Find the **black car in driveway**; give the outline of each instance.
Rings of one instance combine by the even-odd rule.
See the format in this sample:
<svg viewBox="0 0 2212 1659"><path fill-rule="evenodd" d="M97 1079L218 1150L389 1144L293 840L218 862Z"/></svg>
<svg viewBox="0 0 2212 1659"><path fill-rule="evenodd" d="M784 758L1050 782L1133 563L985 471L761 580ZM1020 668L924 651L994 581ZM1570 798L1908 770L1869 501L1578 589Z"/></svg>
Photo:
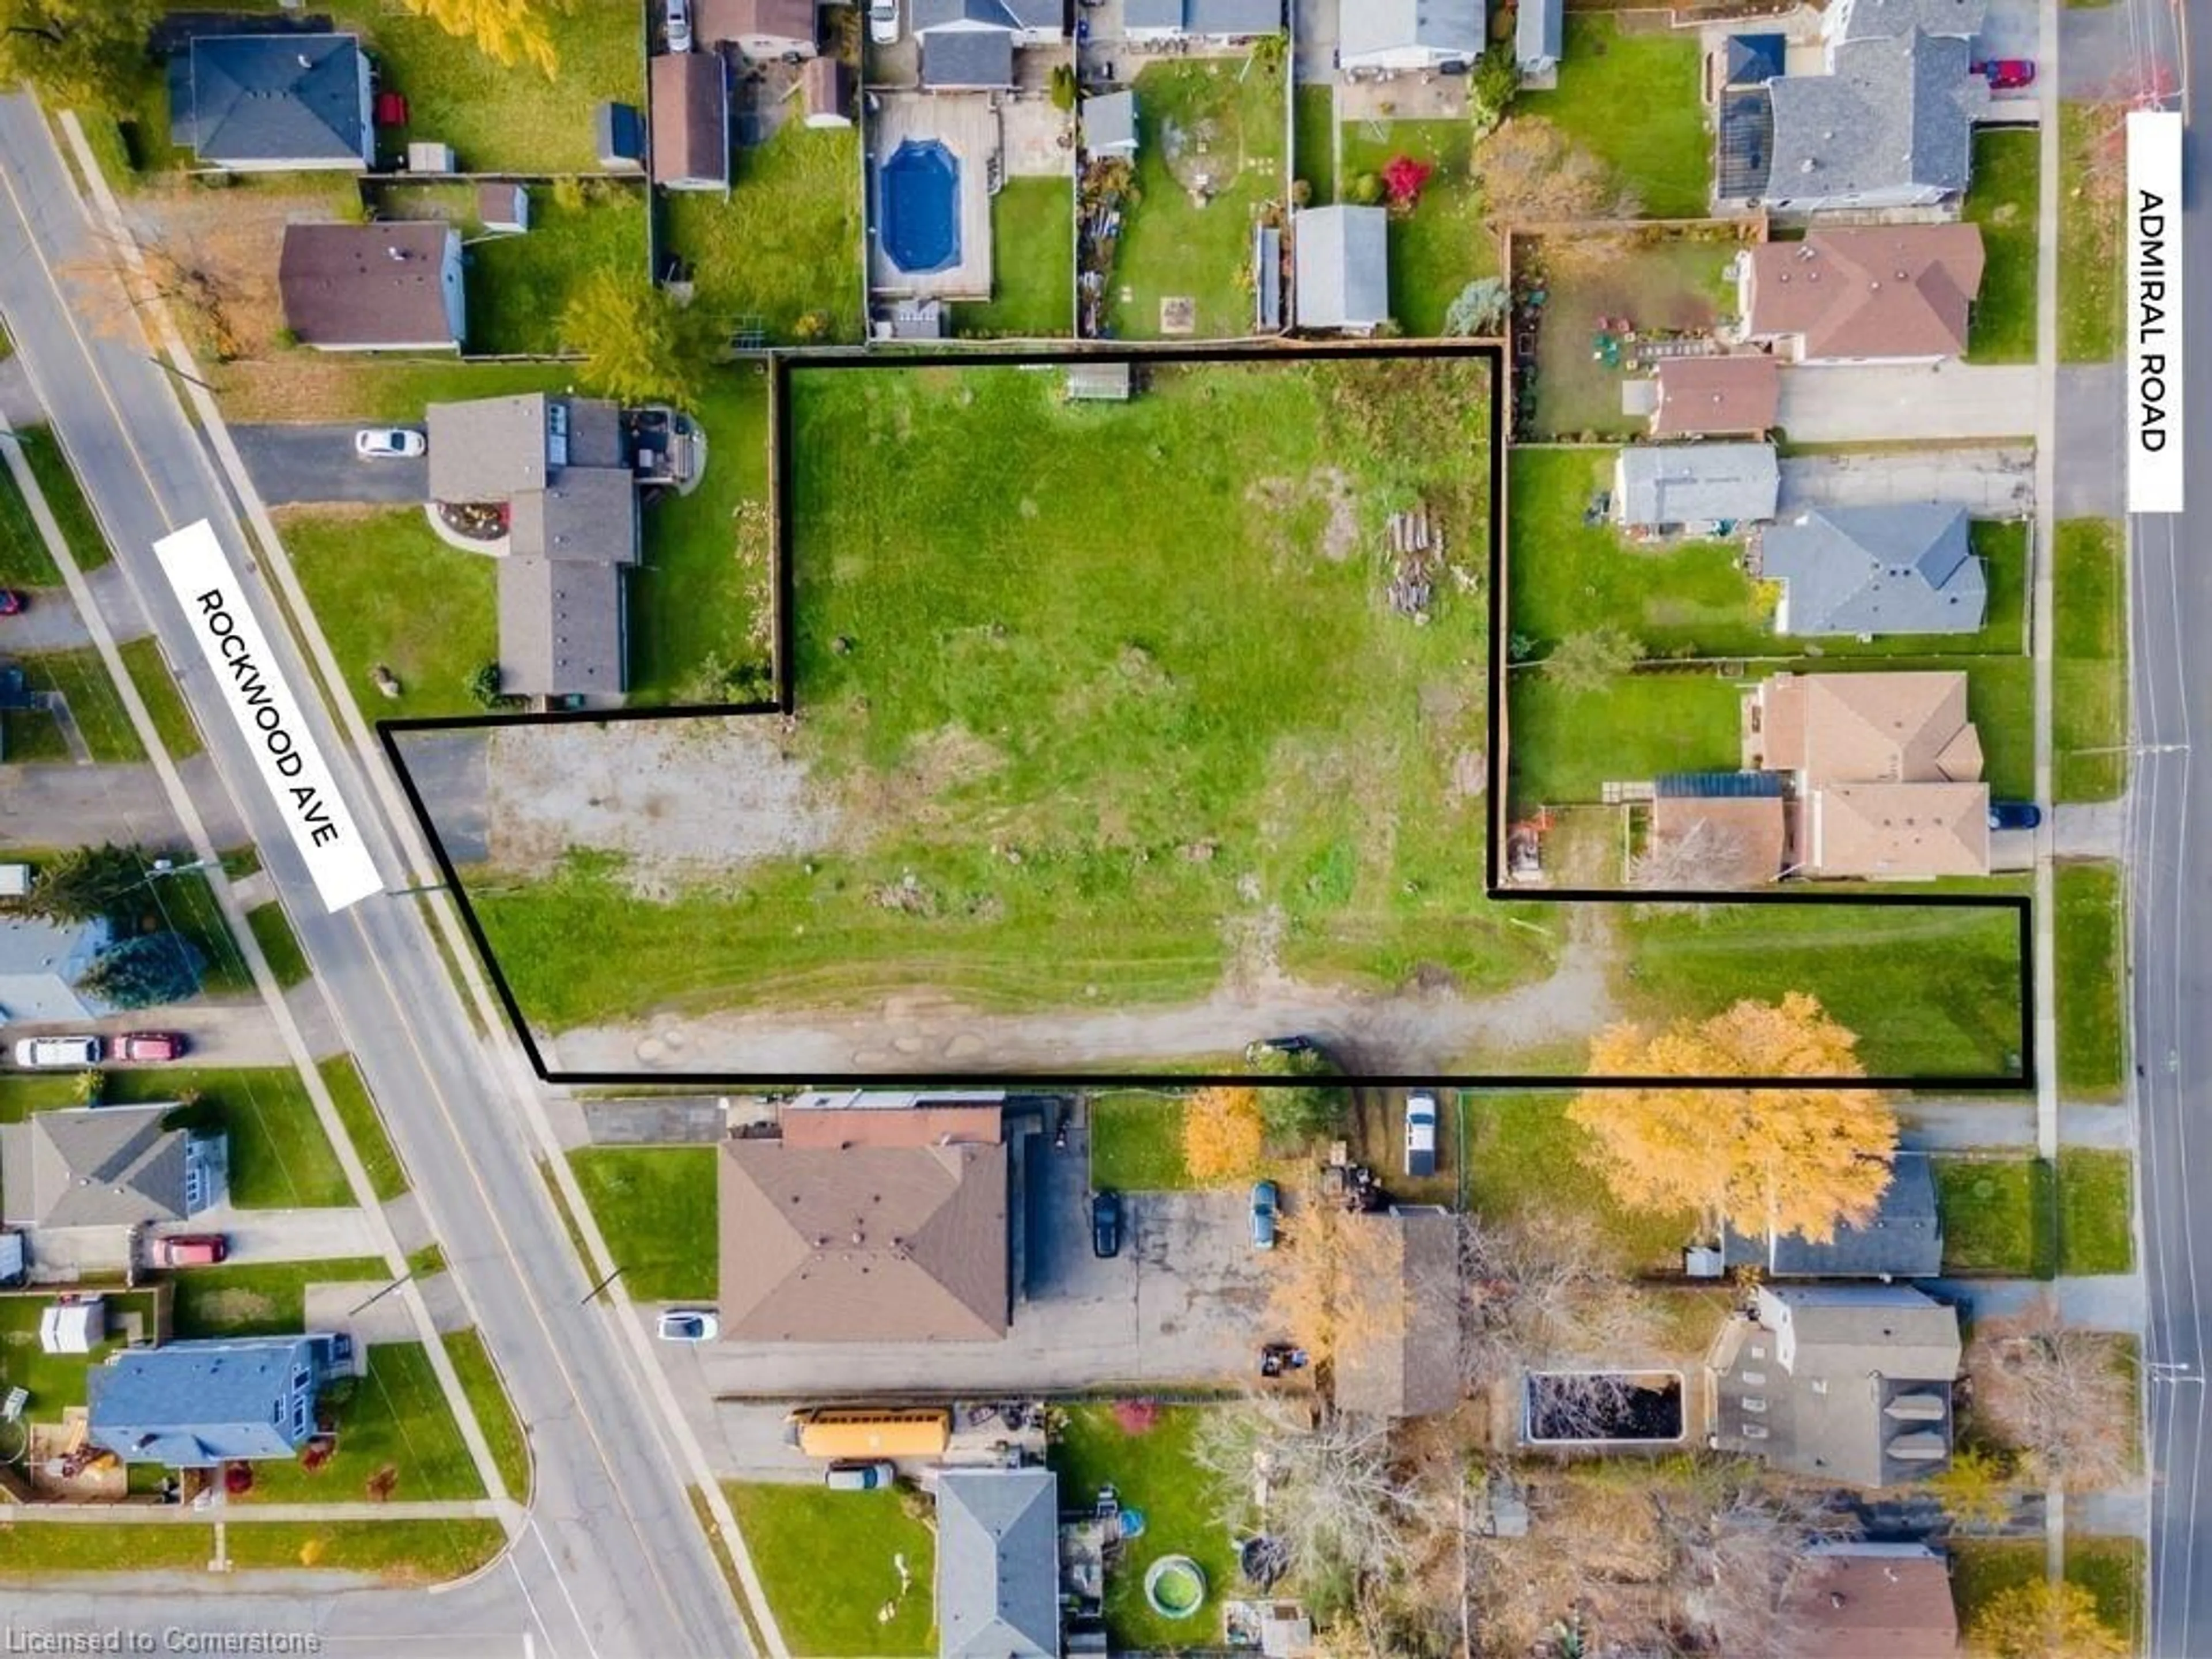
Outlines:
<svg viewBox="0 0 2212 1659"><path fill-rule="evenodd" d="M1122 1199L1118 1192L1109 1189L1095 1192L1091 1200L1091 1242L1094 1255L1101 1259L1109 1259L1117 1255L1121 1246L1123 1218Z"/></svg>
<svg viewBox="0 0 2212 1659"><path fill-rule="evenodd" d="M2030 802L1992 800L1990 805L1988 817L1989 828L1993 830L2033 830L2042 823L2042 811L2039 806Z"/></svg>

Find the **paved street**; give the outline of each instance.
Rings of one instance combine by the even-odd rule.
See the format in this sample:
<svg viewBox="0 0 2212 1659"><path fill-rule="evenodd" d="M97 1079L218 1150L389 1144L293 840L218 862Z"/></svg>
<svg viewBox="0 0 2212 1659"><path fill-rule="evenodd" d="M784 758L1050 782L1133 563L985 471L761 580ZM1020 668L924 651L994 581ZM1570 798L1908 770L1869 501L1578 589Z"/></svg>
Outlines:
<svg viewBox="0 0 2212 1659"><path fill-rule="evenodd" d="M1779 425L1794 443L2029 437L2034 423L2036 370L2033 366L1976 367L1953 362L1937 365L1850 365L1785 368L1782 375Z"/></svg>
<svg viewBox="0 0 2212 1659"><path fill-rule="evenodd" d="M515 1071L489 1055L460 1007L417 904L374 898L337 917L319 914L311 882L208 672L195 665L179 681L208 735L214 771L191 786L210 816L240 815L284 896L345 1043L360 1060L454 1272L531 1431L538 1484L517 1547L477 1585L428 1601L417 1594L302 1600L238 1605L233 1586L194 1583L193 1623L374 1632L389 1653L405 1633L461 1634L475 1621L486 1652L528 1632L541 1651L600 1656L716 1656L751 1651L684 1490L688 1468L677 1455L635 1350L588 1296L580 1265L549 1200L522 1122ZM255 607L272 617L277 607L172 382L134 341L80 328L53 271L70 270L69 295L99 304L101 278L80 275L101 255L37 107L0 99L0 303L27 372L114 544L119 563L179 661L199 664L183 617L153 558L152 542L172 528L208 518L230 552ZM397 883L406 866L363 761L310 692L311 678L289 631L269 626L274 665L301 691L306 720L382 870ZM106 1586L87 1617L153 1630L178 1620L178 1596ZM0 1612L46 1620L63 1616L68 1598L47 1595L37 1607L0 1602Z"/></svg>
<svg viewBox="0 0 2212 1659"><path fill-rule="evenodd" d="M269 505L323 503L421 503L428 498L428 459L360 459L353 448L358 424L237 425L230 428L257 490Z"/></svg>
<svg viewBox="0 0 2212 1659"><path fill-rule="evenodd" d="M1853 507L1929 501L1963 505L1977 518L2014 518L2027 515L2033 505L2033 460L2032 447L1988 446L1931 449L1904 453L1887 452L1786 457L1781 462L1781 510L1785 516L1808 507Z"/></svg>

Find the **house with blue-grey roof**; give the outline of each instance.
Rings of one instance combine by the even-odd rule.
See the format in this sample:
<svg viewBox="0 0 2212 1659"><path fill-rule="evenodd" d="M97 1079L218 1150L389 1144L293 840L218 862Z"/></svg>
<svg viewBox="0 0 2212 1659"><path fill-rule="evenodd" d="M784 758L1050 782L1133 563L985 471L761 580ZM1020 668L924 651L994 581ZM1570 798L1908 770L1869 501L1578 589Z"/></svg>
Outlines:
<svg viewBox="0 0 2212 1659"><path fill-rule="evenodd" d="M1016 47L1051 44L1065 37L1065 14L1060 0L910 0L912 27L921 49L921 84L927 88L1003 88L1014 85L1013 52Z"/></svg>
<svg viewBox="0 0 2212 1659"><path fill-rule="evenodd" d="M1060 1659L1060 1647L1057 1479L1050 1469L952 1468L938 1476L936 1603L940 1659Z"/></svg>
<svg viewBox="0 0 2212 1659"><path fill-rule="evenodd" d="M1988 603L1987 574L1972 549L1968 516L1964 507L1922 502L1864 507L1814 507L1769 527L1761 539L1762 575L1782 586L1775 622L1776 632L1803 637L1973 633L1982 627Z"/></svg>
<svg viewBox="0 0 2212 1659"><path fill-rule="evenodd" d="M1988 0L1832 0L1821 17L1822 37L1832 47L1854 40L1899 37L1917 30L1934 35L1971 40L1981 32L1987 17Z"/></svg>
<svg viewBox="0 0 2212 1659"><path fill-rule="evenodd" d="M1942 1271L1942 1236L1932 1162L1925 1152L1899 1152L1893 1158L1891 1180L1875 1213L1862 1225L1838 1225L1831 1239L1815 1243L1800 1233L1779 1234L1771 1229L1762 1237L1747 1236L1729 1227L1723 1236L1721 1267L1725 1270L1752 1267L1768 1278L1848 1278L1891 1279L1937 1277Z"/></svg>
<svg viewBox="0 0 2212 1659"><path fill-rule="evenodd" d="M1515 25L1515 50L1516 64L1524 82L1540 88L1553 84L1564 48L1564 0L1519 0Z"/></svg>
<svg viewBox="0 0 2212 1659"><path fill-rule="evenodd" d="M1360 0L1360 3L1345 5L1340 17L1338 61L1343 70L1389 73L1433 71L1451 64L1470 65L1482 55L1486 41L1486 0Z"/></svg>
<svg viewBox="0 0 2212 1659"><path fill-rule="evenodd" d="M1366 334L1390 319L1388 211L1381 207L1339 205L1296 210L1293 219L1296 324L1301 328Z"/></svg>
<svg viewBox="0 0 2212 1659"><path fill-rule="evenodd" d="M1966 39L1913 28L1904 34L1850 39L1832 46L1830 74L1782 76L1766 87L1772 122L1770 160L1765 181L1747 190L1749 199L1774 211L1792 212L1957 205L1971 181L1973 125L1990 113L1990 89L1984 77L1970 73L1973 45Z"/></svg>
<svg viewBox="0 0 2212 1659"><path fill-rule="evenodd" d="M1155 44L1192 40L1225 44L1277 33L1284 27L1284 0L1124 0L1123 33L1132 42Z"/></svg>
<svg viewBox="0 0 2212 1659"><path fill-rule="evenodd" d="M110 1006L77 989L77 983L112 939L112 928L103 918L68 923L19 913L0 915L0 1027L11 1023L58 1023L78 1021L111 1012Z"/></svg>
<svg viewBox="0 0 2212 1659"><path fill-rule="evenodd" d="M1632 531L1664 533L1763 522L1774 517L1778 500L1779 472L1777 452L1769 443L1695 443L1632 446L1620 452L1613 473L1613 512L1617 523Z"/></svg>
<svg viewBox="0 0 2212 1659"><path fill-rule="evenodd" d="M167 75L173 144L191 150L202 166L233 171L368 170L374 161L370 64L356 35L333 33L213 35L196 38L168 60Z"/></svg>
<svg viewBox="0 0 2212 1659"><path fill-rule="evenodd" d="M157 1463L173 1468L208 1468L228 1462L291 1457L315 1431L315 1398L325 1380L340 1373L351 1359L351 1340L342 1335L319 1334L180 1341L154 1348L125 1349L88 1378L89 1439L127 1462Z"/></svg>

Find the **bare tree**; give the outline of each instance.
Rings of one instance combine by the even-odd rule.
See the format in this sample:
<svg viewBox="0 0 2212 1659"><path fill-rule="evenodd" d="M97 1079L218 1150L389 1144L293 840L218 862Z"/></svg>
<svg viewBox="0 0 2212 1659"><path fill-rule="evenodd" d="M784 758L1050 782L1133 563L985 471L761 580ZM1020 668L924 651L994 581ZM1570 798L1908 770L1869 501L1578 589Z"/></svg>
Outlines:
<svg viewBox="0 0 2212 1659"><path fill-rule="evenodd" d="M1655 1346L1656 1328L1650 1304L1609 1261L1591 1226L1581 1219L1540 1214L1510 1222L1468 1214L1460 1219L1460 1265L1468 1304L1462 1343L1463 1372L1477 1389L1516 1381L1525 1370L1602 1365L1613 1369L1640 1358Z"/></svg>
<svg viewBox="0 0 2212 1659"><path fill-rule="evenodd" d="M1810 1645L1812 1611L1794 1594L1809 1547L1838 1530L1837 1519L1800 1495L1731 1482L1714 1502L1687 1505L1662 1502L1662 1525L1673 1540L1678 1620L1702 1645L1735 1659L1790 1659Z"/></svg>
<svg viewBox="0 0 2212 1659"><path fill-rule="evenodd" d="M1703 891L1735 889L1746 884L1752 849L1741 832L1709 818L1699 818L1681 834L1649 840L1646 850L1632 862L1632 884L1643 889L1687 891ZM1752 881L1772 877L1776 872L1769 871L1748 877Z"/></svg>
<svg viewBox="0 0 2212 1659"><path fill-rule="evenodd" d="M2063 1324L2055 1310L2046 1305L2018 1319L1987 1321L1978 1328L1966 1358L1977 1408L1985 1424L2017 1449L2033 1474L2079 1489L2115 1485L2131 1474L2132 1445L2130 1427L2136 1416L2134 1388L2123 1366L2117 1338Z"/></svg>

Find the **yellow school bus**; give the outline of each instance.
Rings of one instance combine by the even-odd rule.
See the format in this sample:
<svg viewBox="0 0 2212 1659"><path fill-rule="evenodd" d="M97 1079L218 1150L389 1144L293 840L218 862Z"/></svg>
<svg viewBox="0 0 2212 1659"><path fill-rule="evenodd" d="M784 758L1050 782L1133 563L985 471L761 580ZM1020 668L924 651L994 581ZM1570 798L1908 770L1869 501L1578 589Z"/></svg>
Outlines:
<svg viewBox="0 0 2212 1659"><path fill-rule="evenodd" d="M806 1456L826 1459L873 1457L937 1457L947 1449L951 1426L950 1411L941 1407L821 1407L796 1411L787 1419L792 1440Z"/></svg>

